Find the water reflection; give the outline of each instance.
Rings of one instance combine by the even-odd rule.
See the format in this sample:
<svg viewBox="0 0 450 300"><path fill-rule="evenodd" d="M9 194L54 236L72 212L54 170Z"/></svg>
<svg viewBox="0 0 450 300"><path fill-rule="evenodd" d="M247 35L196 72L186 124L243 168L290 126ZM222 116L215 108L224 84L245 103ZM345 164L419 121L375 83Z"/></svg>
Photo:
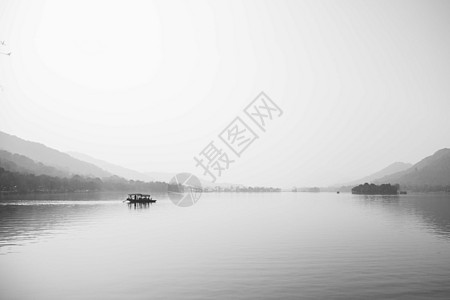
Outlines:
<svg viewBox="0 0 450 300"><path fill-rule="evenodd" d="M367 195L362 195L354 196L356 199L363 200L364 205L375 205L397 215L409 216L413 216L419 220L421 220L424 228L441 237L450 239L450 195L443 194L439 195L431 194L412 194L410 195L381 196Z"/></svg>
<svg viewBox="0 0 450 300"><path fill-rule="evenodd" d="M424 220L429 226L437 235L450 239L450 196L440 195L442 196L435 196L431 197L423 196L419 196L413 197L410 201L407 197L405 200L409 200L413 205L411 208L416 216L418 216Z"/></svg>
<svg viewBox="0 0 450 300"><path fill-rule="evenodd" d="M4 195L0 202L0 254L11 252L14 247L47 239L78 228L88 228L91 226L97 226L103 222L108 222L112 219L117 218L127 209L134 210L148 209L152 204L146 203L127 204L122 201L127 195L123 193L84 193L64 194L60 194L40 194L18 195L8 195L8 200Z"/></svg>
<svg viewBox="0 0 450 300"><path fill-rule="evenodd" d="M414 299L423 298L448 299L450 289L447 284L450 270L450 240L436 237L449 236L449 197L410 195L395 197L357 196L346 194L314 193L241 194L209 193L202 196L202 201L188 209L180 209L167 198L159 197L156 205L127 205L120 197L115 200L67 200L63 201L35 200L0 202L0 239L3 245L0 250L0 261L0 288L2 299L107 299L115 296L130 299L206 299L217 298L262 299L297 298L322 299Z"/></svg>
<svg viewBox="0 0 450 300"><path fill-rule="evenodd" d="M366 201L373 201L377 202L390 204L395 203L399 203L400 197L399 195L363 195L359 196L361 197Z"/></svg>
<svg viewBox="0 0 450 300"><path fill-rule="evenodd" d="M25 202L4 203L0 204L0 247L19 245L32 241L38 237L52 236L62 232L66 228L70 228L76 225L88 226L97 222L104 216L104 212L110 202L102 201L39 201Z"/></svg>
<svg viewBox="0 0 450 300"><path fill-rule="evenodd" d="M128 203L128 208L131 209L147 209L152 205L154 204L152 203Z"/></svg>
<svg viewBox="0 0 450 300"><path fill-rule="evenodd" d="M124 192L78 192L74 193L41 193L19 194L4 194L0 193L0 204L10 203L14 203L14 201L17 201L22 204L24 200L53 201L73 201L90 200L88 201L97 200L115 200L126 199L127 194Z"/></svg>

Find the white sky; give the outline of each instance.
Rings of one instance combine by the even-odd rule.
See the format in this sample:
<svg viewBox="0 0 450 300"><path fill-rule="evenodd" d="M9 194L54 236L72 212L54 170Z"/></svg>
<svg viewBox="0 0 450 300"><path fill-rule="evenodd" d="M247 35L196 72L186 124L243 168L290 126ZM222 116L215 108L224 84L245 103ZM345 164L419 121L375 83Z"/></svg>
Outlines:
<svg viewBox="0 0 450 300"><path fill-rule="evenodd" d="M191 172L200 175L193 158L231 122L260 91L264 91L285 111L282 116L270 124L267 131L222 175L221 181L253 185L296 186L332 184L372 173L396 161L415 162L443 147L449 147L450 111L450 1L159 1L8 1L0 0L0 39L7 42L0 50L13 52L11 56L0 55L0 130L65 151L76 151L141 171Z"/></svg>

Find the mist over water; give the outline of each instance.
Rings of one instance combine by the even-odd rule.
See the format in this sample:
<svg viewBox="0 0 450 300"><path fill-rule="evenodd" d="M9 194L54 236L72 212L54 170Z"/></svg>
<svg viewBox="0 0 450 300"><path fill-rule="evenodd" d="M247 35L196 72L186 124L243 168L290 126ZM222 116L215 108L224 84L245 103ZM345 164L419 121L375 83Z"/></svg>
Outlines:
<svg viewBox="0 0 450 300"><path fill-rule="evenodd" d="M450 0L344 1L181 1L42 1L0 0L0 300L269 299L450 299L450 117Z"/></svg>
<svg viewBox="0 0 450 300"><path fill-rule="evenodd" d="M450 288L447 283L450 273L450 197L445 195L359 196L347 194L315 193L273 193L267 194L205 193L197 204L189 208L176 207L165 195L158 196L158 203L146 207L128 206L121 194L78 195L76 200L67 195L59 200L44 195L38 200L3 200L0 204L0 288L3 299L196 299L229 298L249 299L312 298L356 299L367 298L418 299L428 298L448 299Z"/></svg>

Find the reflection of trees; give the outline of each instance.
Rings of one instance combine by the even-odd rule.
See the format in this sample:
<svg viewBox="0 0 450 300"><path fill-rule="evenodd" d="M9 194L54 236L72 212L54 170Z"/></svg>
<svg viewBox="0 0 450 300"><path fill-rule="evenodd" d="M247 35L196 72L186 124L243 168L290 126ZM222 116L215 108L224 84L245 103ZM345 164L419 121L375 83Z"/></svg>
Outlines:
<svg viewBox="0 0 450 300"><path fill-rule="evenodd" d="M424 196L420 197L417 201L414 201L414 213L422 218L427 224L435 233L450 239L450 196Z"/></svg>
<svg viewBox="0 0 450 300"><path fill-rule="evenodd" d="M392 212L408 215L413 215L421 219L424 225L438 235L450 239L450 195L438 195L424 194L422 195L416 194L405 196L376 196L372 195L358 196L365 200L365 204L375 204Z"/></svg>
<svg viewBox="0 0 450 300"><path fill-rule="evenodd" d="M42 236L50 235L54 234L54 230L66 228L71 223L95 219L97 214L101 212L95 204L86 205L66 204L27 204L23 205L17 204L0 205L0 247L17 243L19 241L28 240L32 240Z"/></svg>
<svg viewBox="0 0 450 300"><path fill-rule="evenodd" d="M116 209L116 205L111 205L111 200L117 200L118 205L122 204L126 210L125 204L120 201L126 199L126 194L121 192L102 192L100 193L62 193L46 194L42 193L22 195L8 195L9 199L7 203L0 203L0 248L7 245L22 244L29 240L34 240L46 236L51 236L57 233L74 227L101 222L102 218L108 218L109 216L107 212L112 209ZM150 205L141 203L134 205L128 207L137 209L150 207Z"/></svg>

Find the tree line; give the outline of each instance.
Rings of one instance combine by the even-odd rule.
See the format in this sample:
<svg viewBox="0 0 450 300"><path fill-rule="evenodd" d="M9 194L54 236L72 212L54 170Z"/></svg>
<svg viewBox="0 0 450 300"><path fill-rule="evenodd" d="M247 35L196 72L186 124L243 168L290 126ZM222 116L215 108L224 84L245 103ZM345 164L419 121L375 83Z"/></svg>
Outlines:
<svg viewBox="0 0 450 300"><path fill-rule="evenodd" d="M161 193L166 193L168 188L168 184L164 182L147 182L131 180L127 180L117 176L113 176L101 179L97 177L87 177L76 175L69 177L59 177L44 175L38 175L23 173L8 171L0 167L0 192L22 193L43 192L77 192L81 191L85 192L100 191L135 191Z"/></svg>
<svg viewBox="0 0 450 300"><path fill-rule="evenodd" d="M379 185L364 183L366 184L355 186L357 187L352 188L352 194L356 194L377 195L394 195L398 194L399 189L399 185L397 184L393 185L389 184L383 184Z"/></svg>

